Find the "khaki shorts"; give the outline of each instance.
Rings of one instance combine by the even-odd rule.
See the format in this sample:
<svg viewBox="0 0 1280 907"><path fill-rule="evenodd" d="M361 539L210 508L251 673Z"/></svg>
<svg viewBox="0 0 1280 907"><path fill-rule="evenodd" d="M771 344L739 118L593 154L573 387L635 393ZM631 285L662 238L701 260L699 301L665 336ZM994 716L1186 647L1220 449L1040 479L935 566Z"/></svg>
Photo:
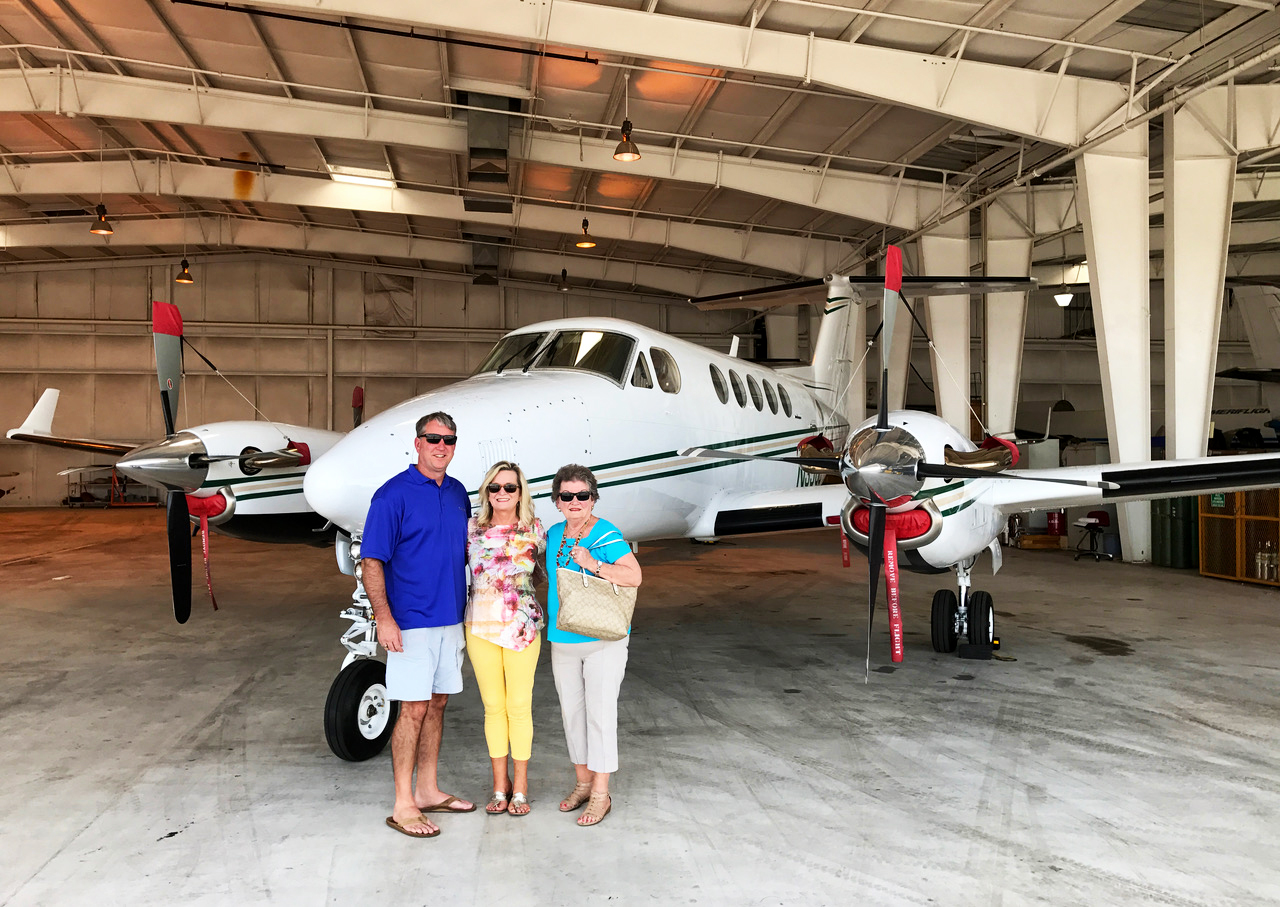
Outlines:
<svg viewBox="0 0 1280 907"><path fill-rule="evenodd" d="M465 640L463 623L449 626L401 630L403 653L387 652L386 684L388 699L404 701L428 701L435 694L451 695L463 691L462 668Z"/></svg>

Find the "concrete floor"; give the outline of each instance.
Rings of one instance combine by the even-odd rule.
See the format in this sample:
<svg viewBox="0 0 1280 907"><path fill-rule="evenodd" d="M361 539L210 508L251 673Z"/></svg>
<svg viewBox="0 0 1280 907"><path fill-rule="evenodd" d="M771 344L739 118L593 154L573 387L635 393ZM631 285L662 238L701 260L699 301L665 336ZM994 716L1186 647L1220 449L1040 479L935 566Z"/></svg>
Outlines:
<svg viewBox="0 0 1280 907"><path fill-rule="evenodd" d="M1280 600L1274 591L1203 579L1191 572L1071 561L1067 553L1008 551L998 578L984 561L977 585L994 593L1004 661L975 662L934 654L928 642L928 599L947 578L904 576L907 660L889 666L885 613L878 614L870 685L863 685L864 564L842 570L832 533L734 540L709 548L676 541L641 548L646 575L621 705L621 756L614 811L598 829L580 829L554 807L571 783L548 664L539 667L530 817L443 816L441 837L415 842L386 829L391 777L387 754L358 765L331 756L322 732L322 705L341 658L339 613L351 594L330 553L213 539L218 614L198 592L192 621L180 628L170 617L160 511L0 511L0 614L8 647L0 675L0 904L505 904L877 904L1280 904L1280 657ZM449 704L442 776L446 789L483 801L489 785L478 695L470 685Z"/></svg>

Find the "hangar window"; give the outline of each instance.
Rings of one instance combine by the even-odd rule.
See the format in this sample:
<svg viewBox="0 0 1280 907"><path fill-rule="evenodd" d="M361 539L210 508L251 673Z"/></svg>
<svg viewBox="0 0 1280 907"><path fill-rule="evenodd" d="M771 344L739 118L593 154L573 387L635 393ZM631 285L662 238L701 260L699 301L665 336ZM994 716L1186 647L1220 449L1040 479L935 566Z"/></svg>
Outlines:
<svg viewBox="0 0 1280 907"><path fill-rule="evenodd" d="M533 367L537 369L566 369L590 372L602 375L621 385L624 379L626 367L631 358L635 343L633 338L618 333L597 331L567 330L558 332L537 357Z"/></svg>
<svg viewBox="0 0 1280 907"><path fill-rule="evenodd" d="M713 385L717 396L722 404L727 404L728 398L728 390L723 376L719 369L712 363L709 367Z"/></svg>
<svg viewBox="0 0 1280 907"><path fill-rule="evenodd" d="M740 407L745 407L746 403L746 397L744 387L742 381L734 369L729 369L729 376L735 398Z"/></svg>
<svg viewBox="0 0 1280 907"><path fill-rule="evenodd" d="M659 386L664 392L674 394L679 392L681 387L681 381L679 369L673 357L665 350L658 348L651 348L651 353L655 375Z"/></svg>
<svg viewBox="0 0 1280 907"><path fill-rule="evenodd" d="M778 384L778 392L780 403L784 413L787 417L791 416L793 411L791 401L787 392L782 384Z"/></svg>
<svg viewBox="0 0 1280 907"><path fill-rule="evenodd" d="M642 352L638 354L635 367L633 371L631 382L632 386L647 388L653 388L653 383L644 354Z"/></svg>
<svg viewBox="0 0 1280 907"><path fill-rule="evenodd" d="M762 380L763 389L767 403L771 412L775 414L778 412L778 402L772 386L768 380Z"/></svg>
<svg viewBox="0 0 1280 907"><path fill-rule="evenodd" d="M747 383L751 398L754 405L757 410L763 410L763 399L759 385L753 376L747 375Z"/></svg>
<svg viewBox="0 0 1280 907"><path fill-rule="evenodd" d="M507 368L523 369L528 364L549 333L541 332L510 334L500 340L473 374L481 374L487 372L501 372Z"/></svg>

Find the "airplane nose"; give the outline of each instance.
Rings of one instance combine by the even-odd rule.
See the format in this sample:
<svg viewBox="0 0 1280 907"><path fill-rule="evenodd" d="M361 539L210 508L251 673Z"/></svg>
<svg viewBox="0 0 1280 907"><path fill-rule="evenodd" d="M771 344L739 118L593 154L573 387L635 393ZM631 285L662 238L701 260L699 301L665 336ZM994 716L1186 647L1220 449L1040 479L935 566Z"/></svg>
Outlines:
<svg viewBox="0 0 1280 907"><path fill-rule="evenodd" d="M125 454L115 465L118 470L131 478L148 485L168 489L175 489L190 493L200 488L208 473L207 448L197 436L189 432L179 432L166 439L142 445Z"/></svg>

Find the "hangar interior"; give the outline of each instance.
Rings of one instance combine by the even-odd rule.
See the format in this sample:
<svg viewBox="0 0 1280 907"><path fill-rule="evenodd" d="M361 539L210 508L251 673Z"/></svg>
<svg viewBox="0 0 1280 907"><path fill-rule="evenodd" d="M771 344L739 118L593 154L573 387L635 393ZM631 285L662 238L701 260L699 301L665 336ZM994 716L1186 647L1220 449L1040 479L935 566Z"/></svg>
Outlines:
<svg viewBox="0 0 1280 907"><path fill-rule="evenodd" d="M404 394L462 374L492 337L543 311L606 311L723 348L733 332L768 340L752 356L804 355L809 315L690 314L685 299L833 273L876 273L886 242L904 243L913 274L1035 274L1041 291L991 296L978 305L926 305L932 347L919 338L891 381L890 403L930 406L959 426L976 399L990 432L1036 427L1053 402L1091 413L1113 459L1144 460L1162 428L1169 457L1202 455L1215 410L1267 417L1256 383L1212 378L1216 369L1252 364L1245 329L1222 297L1226 279L1275 281L1273 182L1276 16L1263 0L1127 0L1055 6L1016 0L914 4L755 0L731 3L433 2L378 12L352 0L247 2L18 0L0 9L0 261L1 418L13 427L44 386L66 384L59 427L134 442L156 434L147 385L146 302L173 298L259 410L341 428L350 385L367 381L371 413ZM3 505L50 505L65 496L45 468L86 464L0 443L0 469L16 473ZM195 369L190 418L248 409L229 389L211 390ZM1150 543L1146 506L1126 505L1120 519L1127 552L1141 561ZM944 380L934 356L971 381ZM172 286L185 260L196 284ZM1060 312L1052 298L1067 289L1075 296ZM437 350L425 357L392 340ZM112 233L88 231L104 217Z"/></svg>
<svg viewBox="0 0 1280 907"><path fill-rule="evenodd" d="M903 245L911 275L1035 276L1037 291L925 301L926 338L901 318L889 402L933 410L967 431L974 405L991 433L1044 429L1048 409L1065 402L1118 461L1145 462L1159 434L1167 457L1202 456L1212 425L1260 424L1272 416L1263 385L1214 373L1269 364L1229 286L1280 282L1275 155L1280 142L1280 14L1271 0L403 0L12 0L0 5L0 428L17 427L45 387L60 387L59 432L136 445L163 432L150 331L151 301L176 303L192 344L221 374L188 353L179 425L266 417L345 431L358 385L366 417L469 374L503 333L538 320L585 314L629 319L708 347L775 362L807 357L820 319L821 292L799 309L698 311L687 300L837 274L878 275L886 243ZM218 540L223 611L177 632L164 611L163 516L155 511L64 511L68 470L102 458L0 439L0 616L11 629L0 721L0 849L0 903L338 903L462 891L461 901L804 904L1280 903L1270 843L1280 812L1272 592L1133 564L1075 564L1063 553L1010 551L1002 574L982 577L1006 628L1006 659L967 663L927 652L929 580L904 580L908 662L861 669L866 564L843 570L829 532L743 539L701 552L682 540L644 546L646 586L623 704L620 810L596 833L560 822L552 801L566 775L550 680L540 682L532 819L449 818L439 846L385 839L386 765L339 764L324 748L318 713L341 654L330 622L352 591L326 551ZM451 708L446 780L474 800L485 787L479 699L471 688ZM1145 562L1152 535L1146 503L1119 509L1125 559ZM876 298L858 309L869 335L881 321ZM877 375L857 382L875 400Z"/></svg>

